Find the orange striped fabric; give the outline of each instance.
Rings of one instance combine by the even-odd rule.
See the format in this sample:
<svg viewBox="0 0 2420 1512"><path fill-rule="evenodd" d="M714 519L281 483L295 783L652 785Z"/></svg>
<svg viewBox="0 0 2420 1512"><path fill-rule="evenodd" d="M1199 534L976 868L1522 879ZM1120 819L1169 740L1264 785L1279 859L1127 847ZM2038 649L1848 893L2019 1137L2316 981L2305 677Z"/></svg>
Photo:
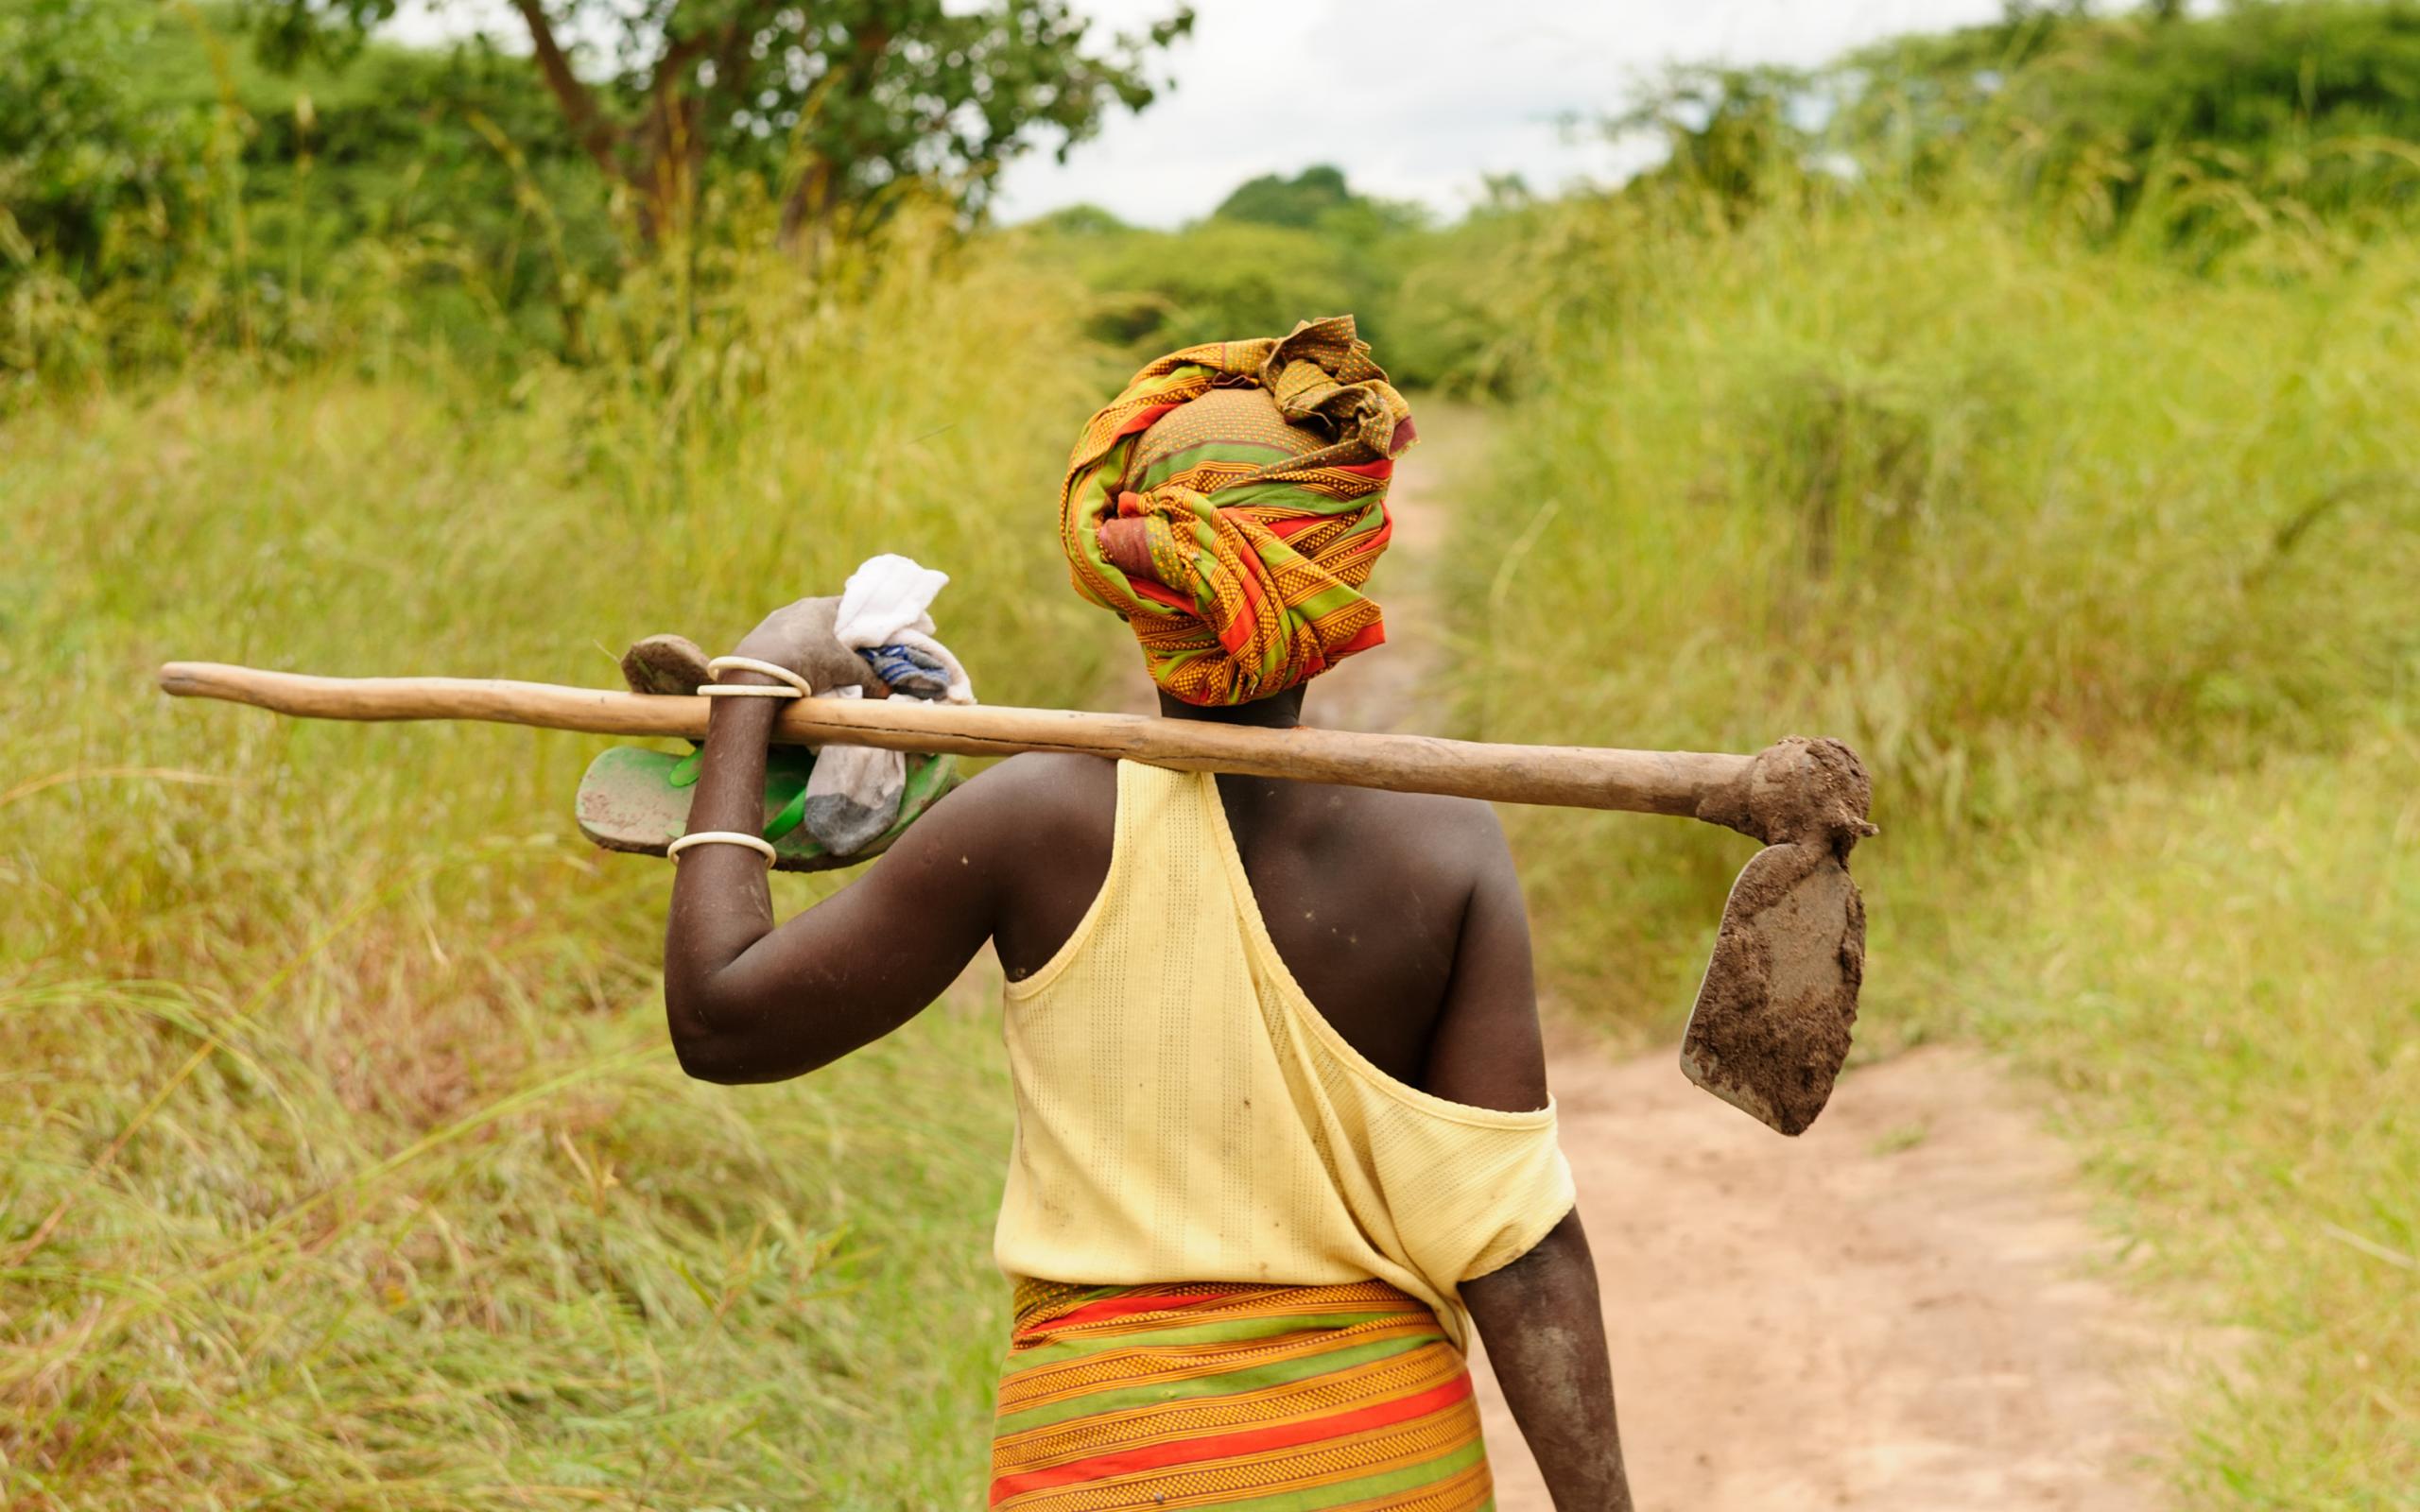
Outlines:
<svg viewBox="0 0 2420 1512"><path fill-rule="evenodd" d="M1409 409L1346 316L1302 323L1286 337L1207 343L1168 354L1141 369L1118 396L1090 419L1072 452L1061 492L1061 534L1077 591L1129 621L1158 685L1187 703L1219 706L1270 696L1385 640L1380 608L1362 592L1392 529L1383 506L1396 457L1417 438ZM1134 463L1139 438L1221 387L1259 393L1271 419L1300 431L1299 444L1268 445L1258 427L1219 432L1195 420L1187 455L1153 477Z"/></svg>
<svg viewBox="0 0 2420 1512"><path fill-rule="evenodd" d="M1474 1512L1493 1508L1493 1491L1467 1366L1428 1307L1392 1286L1374 1280L1324 1287L1189 1283L1091 1288L1021 1282L1014 1333L999 1393L990 1505L997 1512L1110 1512L1127 1508L1213 1507L1252 1512Z"/></svg>

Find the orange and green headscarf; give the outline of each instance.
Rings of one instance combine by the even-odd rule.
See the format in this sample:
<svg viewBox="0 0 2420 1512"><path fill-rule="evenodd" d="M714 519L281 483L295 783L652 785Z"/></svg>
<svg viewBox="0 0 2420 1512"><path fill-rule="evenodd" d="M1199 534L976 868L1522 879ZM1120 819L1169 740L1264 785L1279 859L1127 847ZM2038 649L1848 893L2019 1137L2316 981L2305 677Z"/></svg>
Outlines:
<svg viewBox="0 0 2420 1512"><path fill-rule="evenodd" d="M1246 702L1281 692L1385 640L1380 608L1360 592L1392 534L1384 501L1396 457L1416 438L1409 409L1345 316L1300 324L1288 336L1196 345L1145 366L1114 402L1091 417L1071 456L1061 497L1062 537L1077 591L1129 621L1158 686L1196 706Z"/></svg>

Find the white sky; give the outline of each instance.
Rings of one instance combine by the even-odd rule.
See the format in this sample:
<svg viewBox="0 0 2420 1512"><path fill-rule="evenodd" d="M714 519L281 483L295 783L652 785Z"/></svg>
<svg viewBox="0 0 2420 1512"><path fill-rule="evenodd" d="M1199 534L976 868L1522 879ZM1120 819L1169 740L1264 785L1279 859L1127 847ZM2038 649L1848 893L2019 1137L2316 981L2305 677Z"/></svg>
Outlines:
<svg viewBox="0 0 2420 1512"><path fill-rule="evenodd" d="M1550 192L1577 179L1611 179L1640 166L1636 149L1574 137L1560 122L1617 109L1636 83L1673 62L1814 63L1895 31L1942 29L2000 15L2001 0L1198 0L1195 33L1158 61L1175 85L1141 115L1116 114L1063 165L1040 153L1007 169L999 210L1011 221L1084 200L1135 222L1165 227L1207 213L1233 186L1253 176L1333 162L1364 192L1422 201L1451 215L1472 202L1483 172L1519 172L1534 189ZM484 10L493 34L511 41L518 25L500 0L452 7L441 22L431 18L430 0L407 0L392 32L414 41L434 41ZM1171 9L1175 0L1075 0L1111 29L1136 28Z"/></svg>
<svg viewBox="0 0 2420 1512"><path fill-rule="evenodd" d="M1198 0L1195 32L1165 60L1176 86L1138 116L1115 116L1063 167L1045 154L1018 162L1004 174L1001 215L1011 221L1080 200L1095 202L1133 222L1165 226L1207 213L1233 186L1253 176L1333 162L1360 191L1426 202L1450 215L1475 199L1483 172L1519 172L1534 190L1551 191L1578 179L1617 177L1641 165L1635 150L1574 136L1560 122L1616 111L1636 83L1673 62L1814 63L1893 32L1942 29L1999 17L2001 0ZM1079 0L1111 27L1132 27L1168 9L1168 0Z"/></svg>

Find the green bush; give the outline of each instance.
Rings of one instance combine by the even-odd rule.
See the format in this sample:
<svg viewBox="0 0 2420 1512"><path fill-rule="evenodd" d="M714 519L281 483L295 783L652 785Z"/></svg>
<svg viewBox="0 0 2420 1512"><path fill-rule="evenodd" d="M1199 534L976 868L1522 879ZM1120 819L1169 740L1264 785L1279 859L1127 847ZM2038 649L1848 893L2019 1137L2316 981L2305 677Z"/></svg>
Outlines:
<svg viewBox="0 0 2420 1512"><path fill-rule="evenodd" d="M145 97L123 73L124 58L150 29L144 13L112 0L29 0L0 13L0 373L87 369L107 364L113 352L144 347L207 291L220 262L213 217L230 181L232 145L205 110Z"/></svg>
<svg viewBox="0 0 2420 1512"><path fill-rule="evenodd" d="M1299 320L1351 312L1397 383L1423 387L1478 362L1457 332L1441 340L1430 333L1442 327L1401 306L1398 292L1407 269L1429 256L1424 211L1358 195L1334 167L1315 166L1290 178L1266 174L1238 187L1208 216L1174 232L1136 230L1092 205L1070 207L1019 228L1016 236L1036 259L1081 277L1098 295L1089 324L1092 334L1142 360L1189 344L1288 333Z"/></svg>
<svg viewBox="0 0 2420 1512"><path fill-rule="evenodd" d="M1028 243L1038 259L1079 275L1098 293L1090 334L1143 358L1195 343L1287 333L1301 319L1353 311L1356 290L1346 251L1312 232L1236 222L1208 221L1177 232L1129 231L1110 234L1070 233L1045 226L1028 234Z"/></svg>
<svg viewBox="0 0 2420 1512"><path fill-rule="evenodd" d="M579 305L619 277L622 253L607 195L547 100L528 87L527 60L373 44L341 70L320 63L280 75L261 67L223 10L160 10L126 0L31 0L0 18L0 370L59 379L174 365L195 355L233 350L292 360L351 349L365 328L507 363L534 347L579 354Z"/></svg>
<svg viewBox="0 0 2420 1512"><path fill-rule="evenodd" d="M1854 95L1843 116L1845 143L1870 169L1928 173L1979 160L2048 215L2105 236L2124 230L2212 251L2282 224L2408 228L2420 202L2420 7L2409 0L2240 0L2208 15L2016 13L2001 24L1888 42L1847 61Z"/></svg>

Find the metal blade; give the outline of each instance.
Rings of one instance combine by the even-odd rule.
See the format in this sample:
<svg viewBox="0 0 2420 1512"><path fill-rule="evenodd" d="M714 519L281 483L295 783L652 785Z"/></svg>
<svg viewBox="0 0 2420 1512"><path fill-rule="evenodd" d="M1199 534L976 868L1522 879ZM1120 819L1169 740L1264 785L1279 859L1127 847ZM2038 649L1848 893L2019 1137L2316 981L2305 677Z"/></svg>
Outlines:
<svg viewBox="0 0 2420 1512"><path fill-rule="evenodd" d="M1849 1048L1864 965L1864 915L1860 895L1843 862L1829 849L1786 843L1767 848L1752 858L1734 884L1681 1050L1681 1067L1692 1082L1787 1135L1796 1135L1811 1125L1826 1102Z"/></svg>

